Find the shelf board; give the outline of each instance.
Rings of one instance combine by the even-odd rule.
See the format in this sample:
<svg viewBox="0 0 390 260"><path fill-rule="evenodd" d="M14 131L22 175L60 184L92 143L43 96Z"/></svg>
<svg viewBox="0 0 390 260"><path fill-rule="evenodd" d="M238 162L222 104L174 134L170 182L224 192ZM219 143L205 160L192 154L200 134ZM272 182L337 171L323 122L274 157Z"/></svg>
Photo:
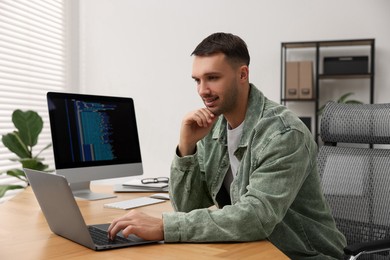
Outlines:
<svg viewBox="0 0 390 260"><path fill-rule="evenodd" d="M332 75L322 74L318 75L319 77L319 79L362 79L363 78L370 79L373 75L370 73L366 74L350 74L336 75Z"/></svg>
<svg viewBox="0 0 390 260"><path fill-rule="evenodd" d="M317 43L315 42L285 42L287 43L282 43L283 47L288 48L312 48L316 47Z"/></svg>
<svg viewBox="0 0 390 260"><path fill-rule="evenodd" d="M286 48L313 48L318 46L319 47L330 47L351 46L369 46L374 43L375 39L355 39L353 40L341 40L321 41L316 41L296 42L284 42L283 41L282 46Z"/></svg>
<svg viewBox="0 0 390 260"><path fill-rule="evenodd" d="M343 46L367 46L371 45L374 41L374 39L359 39L357 40L344 40L336 41L324 41L319 43L319 46L324 47L329 47L336 46L334 47Z"/></svg>

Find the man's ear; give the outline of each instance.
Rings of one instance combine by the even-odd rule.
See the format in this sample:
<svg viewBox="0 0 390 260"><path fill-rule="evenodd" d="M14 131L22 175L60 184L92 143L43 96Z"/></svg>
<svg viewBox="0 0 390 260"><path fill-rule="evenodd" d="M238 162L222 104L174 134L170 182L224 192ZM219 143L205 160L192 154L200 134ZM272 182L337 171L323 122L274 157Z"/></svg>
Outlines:
<svg viewBox="0 0 390 260"><path fill-rule="evenodd" d="M240 67L240 79L243 80L248 80L249 76L249 70L248 66L244 65Z"/></svg>

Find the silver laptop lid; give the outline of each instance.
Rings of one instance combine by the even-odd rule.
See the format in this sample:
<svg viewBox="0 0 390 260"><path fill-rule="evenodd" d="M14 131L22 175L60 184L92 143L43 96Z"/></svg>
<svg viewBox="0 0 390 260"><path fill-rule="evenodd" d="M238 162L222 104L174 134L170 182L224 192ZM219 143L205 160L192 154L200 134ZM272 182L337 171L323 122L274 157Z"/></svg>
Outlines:
<svg viewBox="0 0 390 260"><path fill-rule="evenodd" d="M27 169L24 170L31 186L50 228L52 232L80 244L95 250L95 247L85 222L68 184L67 180L63 176Z"/></svg>

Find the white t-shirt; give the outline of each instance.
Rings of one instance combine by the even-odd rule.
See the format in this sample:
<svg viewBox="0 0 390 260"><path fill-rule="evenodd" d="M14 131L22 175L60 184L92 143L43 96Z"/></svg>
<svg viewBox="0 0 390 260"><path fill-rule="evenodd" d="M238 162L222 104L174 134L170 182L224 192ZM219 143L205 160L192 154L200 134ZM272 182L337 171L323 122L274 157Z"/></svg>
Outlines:
<svg viewBox="0 0 390 260"><path fill-rule="evenodd" d="M227 140L229 159L230 163L230 167L225 177L223 185L224 185L228 193L230 194L230 186L237 173L238 168L240 163L239 161L234 154L238 147L242 133L243 129L244 122L242 122L239 126L231 130L228 124L227 129Z"/></svg>

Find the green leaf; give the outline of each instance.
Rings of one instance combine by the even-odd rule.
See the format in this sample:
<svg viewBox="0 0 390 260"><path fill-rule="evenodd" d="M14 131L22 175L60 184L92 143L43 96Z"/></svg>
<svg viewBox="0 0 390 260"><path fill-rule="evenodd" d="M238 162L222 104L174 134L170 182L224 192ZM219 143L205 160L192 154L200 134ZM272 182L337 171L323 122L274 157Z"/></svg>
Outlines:
<svg viewBox="0 0 390 260"><path fill-rule="evenodd" d="M17 169L12 169L10 170L6 171L7 175L15 177L23 181L27 182L27 179L25 174L23 170Z"/></svg>
<svg viewBox="0 0 390 260"><path fill-rule="evenodd" d="M39 116L37 112L29 110L24 112L20 110L15 110L12 115L12 120L15 126L19 131L20 137L26 146L34 147L37 143L39 134L42 130L43 126L43 119Z"/></svg>
<svg viewBox="0 0 390 260"><path fill-rule="evenodd" d="M2 141L4 145L5 146L12 152L14 153L21 158L31 158L31 154L27 147L23 142L19 136L18 131L13 131L15 132L9 133L7 134L2 136Z"/></svg>
<svg viewBox="0 0 390 260"><path fill-rule="evenodd" d="M48 168L49 166L45 164L42 163L40 159L23 159L19 161L22 163L22 167L25 168L42 171Z"/></svg>
<svg viewBox="0 0 390 260"><path fill-rule="evenodd" d="M356 100L349 100L344 102L347 104L363 104L363 102Z"/></svg>
<svg viewBox="0 0 390 260"><path fill-rule="evenodd" d="M33 158L38 159L37 157L45 150L51 147L51 143L47 145L39 151L39 153ZM44 158L40 159L40 160L44 160L42 159Z"/></svg>
<svg viewBox="0 0 390 260"><path fill-rule="evenodd" d="M345 103L345 100L350 96L354 94L352 93L347 93L343 95L337 100L337 103Z"/></svg>
<svg viewBox="0 0 390 260"><path fill-rule="evenodd" d="M9 190L20 189L24 188L23 186L19 185L0 185L0 197L3 197L5 193Z"/></svg>

